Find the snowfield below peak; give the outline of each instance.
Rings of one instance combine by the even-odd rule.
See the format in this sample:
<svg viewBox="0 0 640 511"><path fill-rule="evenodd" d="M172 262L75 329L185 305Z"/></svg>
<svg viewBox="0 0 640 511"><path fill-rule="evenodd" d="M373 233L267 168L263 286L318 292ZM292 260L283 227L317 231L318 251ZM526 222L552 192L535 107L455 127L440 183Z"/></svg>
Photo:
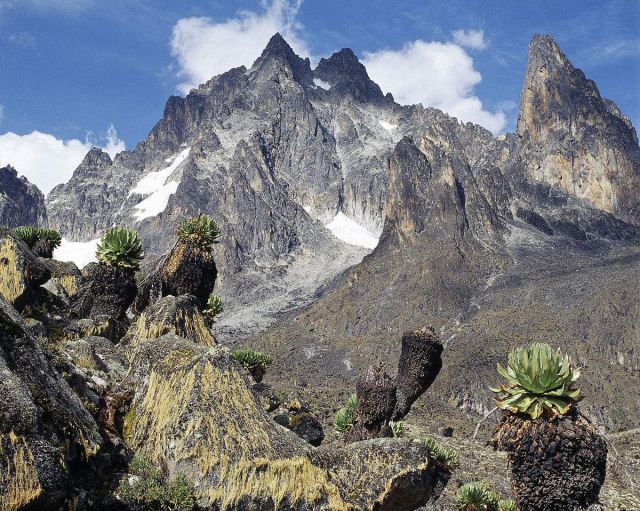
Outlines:
<svg viewBox="0 0 640 511"><path fill-rule="evenodd" d="M54 259L64 262L72 262L81 269L88 264L97 261L95 253L101 238L97 238L86 242L75 242L62 238L60 246L55 249L53 255Z"/></svg>
<svg viewBox="0 0 640 511"><path fill-rule="evenodd" d="M164 161L171 162L171 164L163 170L152 172L143 177L129 193L129 197L134 194L148 196L134 207L133 216L139 221L151 217L155 217L166 209L169 199L177 190L179 183L176 181L167 181L171 175L187 158L190 152L189 147L173 157Z"/></svg>
<svg viewBox="0 0 640 511"><path fill-rule="evenodd" d="M346 243L363 247L372 250L378 245L379 239L365 228L341 212L339 212L330 223L325 225L332 233L337 238Z"/></svg>

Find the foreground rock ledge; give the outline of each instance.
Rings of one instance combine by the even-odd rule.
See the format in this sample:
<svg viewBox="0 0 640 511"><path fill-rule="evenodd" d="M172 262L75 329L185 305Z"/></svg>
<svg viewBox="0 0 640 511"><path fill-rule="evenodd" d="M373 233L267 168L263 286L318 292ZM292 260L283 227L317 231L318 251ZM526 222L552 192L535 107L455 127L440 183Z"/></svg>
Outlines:
<svg viewBox="0 0 640 511"><path fill-rule="evenodd" d="M249 376L233 359L226 347L197 345L171 333L149 342L140 344L132 359L136 396L124 423L125 439L132 448L156 464L167 467L170 476L183 473L195 486L199 504L204 507L240 510L379 510L410 511L436 498L445 476L430 460L428 450L423 444L398 439L379 439L352 444L347 448L313 448L290 431L276 424L264 411L252 390Z"/></svg>

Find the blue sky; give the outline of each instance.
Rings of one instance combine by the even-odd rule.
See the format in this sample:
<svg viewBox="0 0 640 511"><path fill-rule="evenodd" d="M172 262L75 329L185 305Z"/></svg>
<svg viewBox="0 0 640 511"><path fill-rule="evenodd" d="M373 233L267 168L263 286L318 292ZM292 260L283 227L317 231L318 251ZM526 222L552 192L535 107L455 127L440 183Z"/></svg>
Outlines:
<svg viewBox="0 0 640 511"><path fill-rule="evenodd" d="M467 1L370 0L366 2L323 0L208 1L122 0L0 0L0 165L10 158L18 169L46 189L66 179L89 145L102 145L113 153L142 141L161 115L167 96L184 92L189 86L233 65L248 63L259 53L272 31L281 30L296 50L315 59L349 46L369 65L373 78L404 102L422 101L444 109L454 114L485 125L496 132L513 130L530 36L534 33L551 33L575 66L595 81L603 95L615 101L637 126L640 122L640 0L554 1L487 0ZM53 167L44 180L34 169L47 161Z"/></svg>

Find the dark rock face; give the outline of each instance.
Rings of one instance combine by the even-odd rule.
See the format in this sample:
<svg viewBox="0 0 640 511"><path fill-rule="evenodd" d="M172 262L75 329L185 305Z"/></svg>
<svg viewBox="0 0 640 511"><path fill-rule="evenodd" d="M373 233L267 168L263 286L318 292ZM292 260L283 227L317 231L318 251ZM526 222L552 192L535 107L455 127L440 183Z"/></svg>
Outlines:
<svg viewBox="0 0 640 511"><path fill-rule="evenodd" d="M348 94L358 101L382 101L384 96L379 86L370 79L366 70L351 49L346 48L333 54L330 58L326 59L322 58L313 73L313 76L330 85L333 93L344 94Z"/></svg>
<svg viewBox="0 0 640 511"><path fill-rule="evenodd" d="M579 511L598 503L599 492L604 482L606 473L607 447L605 440L591 425L575 414L548 421L543 419L534 421L505 412L491 442L495 447L508 452L511 466L513 493L519 509L523 511Z"/></svg>
<svg viewBox="0 0 640 511"><path fill-rule="evenodd" d="M0 297L0 421L0 503L3 509L18 509L28 504L43 510L56 509L73 494L73 481L69 470L70 465L80 466L95 455L103 442L96 423L77 397L53 369L36 340L28 333L20 316L4 299Z"/></svg>
<svg viewBox="0 0 640 511"><path fill-rule="evenodd" d="M434 382L442 367L442 356L443 347L441 341L433 329L425 329L417 331L405 333L402 338L402 349L398 365L397 386L397 401L394 416L395 421L402 418L410 411L412 405Z"/></svg>
<svg viewBox="0 0 640 511"><path fill-rule="evenodd" d="M15 227L25 225L46 225L47 218L43 195L37 187L29 182L25 177L18 178L16 170L10 166L0 168L0 226Z"/></svg>
<svg viewBox="0 0 640 511"><path fill-rule="evenodd" d="M87 277L87 281L82 290L79 291L74 307L79 317L83 318L104 315L117 320L123 318L127 310L136 297L137 289L134 274L131 270L121 268L103 263L98 263Z"/></svg>

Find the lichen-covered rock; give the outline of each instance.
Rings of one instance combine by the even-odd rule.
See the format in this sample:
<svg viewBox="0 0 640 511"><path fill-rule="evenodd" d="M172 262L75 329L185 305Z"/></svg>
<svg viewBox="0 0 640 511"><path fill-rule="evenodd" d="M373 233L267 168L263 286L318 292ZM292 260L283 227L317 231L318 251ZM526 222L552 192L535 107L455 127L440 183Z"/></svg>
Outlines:
<svg viewBox="0 0 640 511"><path fill-rule="evenodd" d="M105 338L116 344L127 332L129 327L129 323L126 319L120 320L115 319L111 316L105 315L98 315L92 318L88 318L72 321L66 324L60 336L67 340L75 340L91 336L95 336Z"/></svg>
<svg viewBox="0 0 640 511"><path fill-rule="evenodd" d="M96 379L98 378L106 382L112 381L120 381L125 375L128 369L128 361L121 351L117 349L111 341L103 337L95 336L88 336L76 340L68 341L64 344L63 351L69 358L71 363L78 368L85 370L91 377L96 376L95 383L98 385L104 385Z"/></svg>
<svg viewBox="0 0 640 511"><path fill-rule="evenodd" d="M382 437L392 437L392 431L389 423L392 418L396 404L396 382L386 374L382 365L376 367L372 366L359 378L356 384L356 393L358 402L356 413L356 424L346 432L345 439L350 442Z"/></svg>
<svg viewBox="0 0 640 511"><path fill-rule="evenodd" d="M511 477L514 497L520 511L580 511L598 503L599 493L606 477L607 446L604 439L595 428L575 412L549 420L543 418L535 420L504 412L491 442L493 446L508 453L511 466Z"/></svg>
<svg viewBox="0 0 640 511"><path fill-rule="evenodd" d="M191 295L183 295L181 296L166 296L145 310L131 326L126 335L121 341L121 345L130 355L143 342L157 338L168 333L172 333L198 344L211 347L216 342L208 327L204 317L200 311L197 299Z"/></svg>
<svg viewBox="0 0 640 511"><path fill-rule="evenodd" d="M7 229L0 228L0 293L3 297L17 308L22 308L28 300L33 289L49 279L50 272L22 241L13 236Z"/></svg>
<svg viewBox="0 0 640 511"><path fill-rule="evenodd" d="M411 510L438 496L434 490L439 474L437 466L429 461L428 449L423 445L401 440L379 440L338 449L316 450L292 432L277 425L264 411L248 377L225 347L199 345L168 333L152 342L140 344L132 361L131 381L135 388L135 396L123 426L126 441L134 450L154 463L166 467L169 476L183 473L194 485L199 504L225 510L263 511L278 509L293 511Z"/></svg>
<svg viewBox="0 0 640 511"><path fill-rule="evenodd" d="M20 509L28 504L39 510L58 509L64 500L73 497L73 476L70 469L72 465L81 471L84 463L95 455L102 445L102 439L95 421L66 383L57 374L45 356L37 341L28 333L20 315L0 296L0 508L9 511Z"/></svg>
<svg viewBox="0 0 640 511"><path fill-rule="evenodd" d="M410 410L412 405L434 382L442 367L442 356L443 347L441 341L433 329L423 329L403 334L402 339L402 348L398 366L397 381L397 401L393 420L398 420L406 415Z"/></svg>
<svg viewBox="0 0 640 511"><path fill-rule="evenodd" d="M83 318L105 315L118 319L122 319L135 298L137 290L134 274L131 270L102 263L97 263L87 276L87 282L78 293L78 298L74 305L77 314Z"/></svg>
<svg viewBox="0 0 640 511"><path fill-rule="evenodd" d="M69 299L74 299L84 283L84 278L81 272L75 264L71 262L64 262L53 259L47 259L49 260L40 261L49 269L51 276L51 281L53 281L64 290Z"/></svg>

